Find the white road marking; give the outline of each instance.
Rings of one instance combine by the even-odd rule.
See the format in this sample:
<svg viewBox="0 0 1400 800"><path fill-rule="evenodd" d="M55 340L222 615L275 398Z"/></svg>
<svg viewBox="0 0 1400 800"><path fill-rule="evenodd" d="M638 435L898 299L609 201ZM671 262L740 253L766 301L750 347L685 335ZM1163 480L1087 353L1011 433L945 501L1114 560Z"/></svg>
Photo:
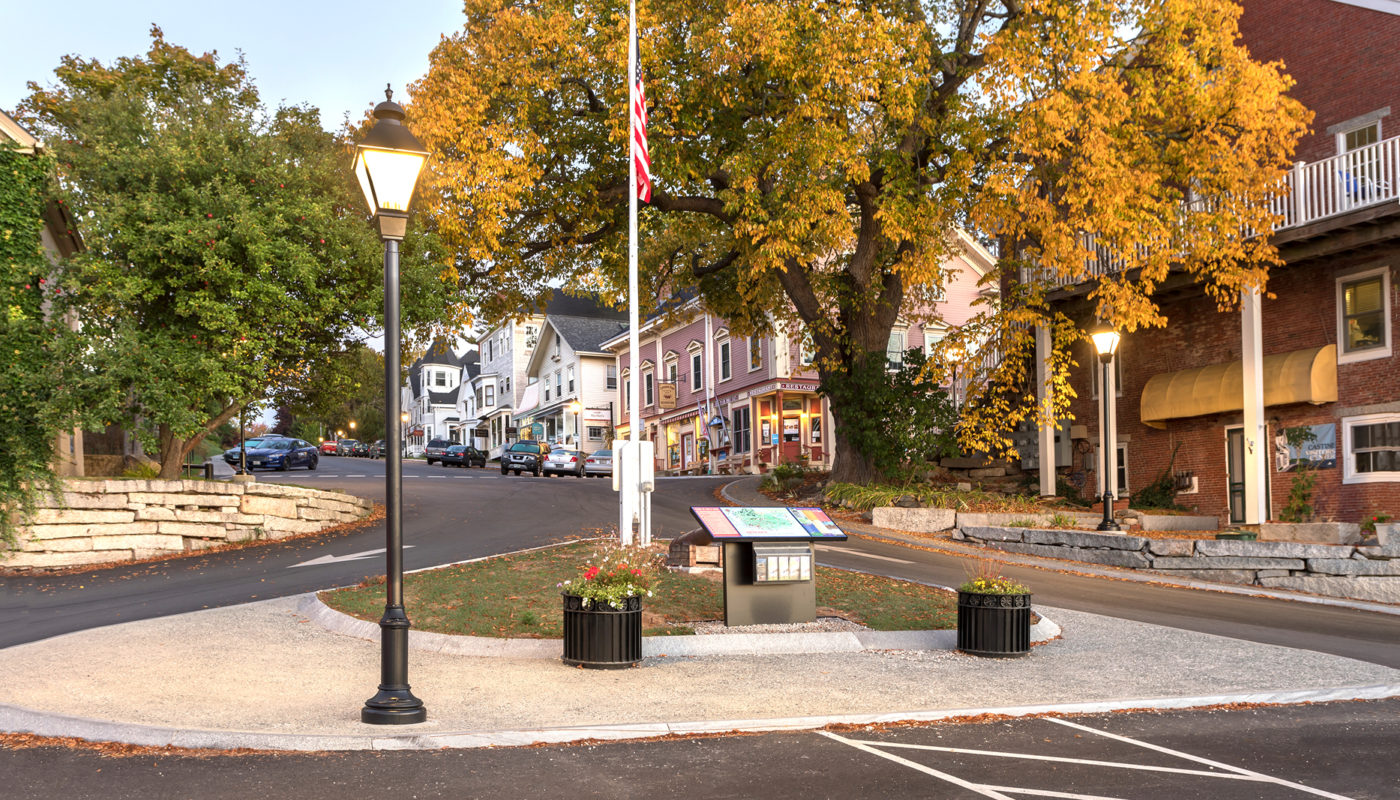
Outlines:
<svg viewBox="0 0 1400 800"><path fill-rule="evenodd" d="M1118 762L1044 755L947 747L906 743L865 741L865 743L880 747L911 749L950 753L1068 763L1085 765L1193 775L1237 780L1258 781L1262 778L1241 774L1221 774L1220 772Z"/></svg>
<svg viewBox="0 0 1400 800"><path fill-rule="evenodd" d="M820 730L816 732L831 739L935 777L995 800L1015 800L1010 796L1003 793L956 777L894 755L880 751L861 742L850 740L830 732Z"/></svg>
<svg viewBox="0 0 1400 800"><path fill-rule="evenodd" d="M913 564L913 561L873 554L826 545L818 545L815 546L818 551L823 551L838 552L844 554L902 564Z"/></svg>
<svg viewBox="0 0 1400 800"><path fill-rule="evenodd" d="M1347 797L1248 770L1161 746L1085 726L1057 718L1049 717L1047 721L1115 740L1211 766L1261 781L1288 787L1307 793L1336 800L1354 800Z"/></svg>
<svg viewBox="0 0 1400 800"><path fill-rule="evenodd" d="M385 552L386 548L377 549L364 551L343 556L327 555L289 566L288 568L338 563L366 559ZM415 545L403 545L403 549L409 549Z"/></svg>
<svg viewBox="0 0 1400 800"><path fill-rule="evenodd" d="M1009 787L982 785L989 789L1010 792L1016 794L1042 797L1059 798L1067 800L1126 800L1125 798L1097 795L1092 795L1035 789L1028 789L1016 787Z"/></svg>

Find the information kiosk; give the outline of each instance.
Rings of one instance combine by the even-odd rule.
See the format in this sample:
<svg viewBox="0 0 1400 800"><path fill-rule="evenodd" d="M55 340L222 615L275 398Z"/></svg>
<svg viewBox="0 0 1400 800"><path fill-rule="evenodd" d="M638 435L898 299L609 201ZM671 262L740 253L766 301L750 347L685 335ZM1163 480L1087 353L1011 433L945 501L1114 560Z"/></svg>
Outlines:
<svg viewBox="0 0 1400 800"><path fill-rule="evenodd" d="M723 564L725 624L730 626L814 622L816 617L816 596L814 542L845 541L847 537L821 508L756 507L692 507L691 512L700 523L709 540L696 543L723 545Z"/></svg>

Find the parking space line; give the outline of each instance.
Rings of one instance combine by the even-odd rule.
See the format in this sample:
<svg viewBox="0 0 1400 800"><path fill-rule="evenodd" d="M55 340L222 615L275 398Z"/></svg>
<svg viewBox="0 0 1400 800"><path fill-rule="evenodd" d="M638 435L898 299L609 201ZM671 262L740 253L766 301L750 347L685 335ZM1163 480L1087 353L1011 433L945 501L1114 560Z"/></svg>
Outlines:
<svg viewBox="0 0 1400 800"><path fill-rule="evenodd" d="M817 733L831 739L929 775L977 793L983 796L997 800L1015 800L1011 796L978 784L975 784L892 754L883 752L862 742L850 740L828 731L819 730Z"/></svg>
<svg viewBox="0 0 1400 800"><path fill-rule="evenodd" d="M1239 775L1250 776L1257 780L1287 787L1310 794L1335 800L1354 800L1347 797L1260 773L1153 744L1089 727L1058 718L1048 717L1047 721L1107 738L1222 769Z"/></svg>
<svg viewBox="0 0 1400 800"><path fill-rule="evenodd" d="M1265 776L1256 777L1252 775L1232 773L1228 774L1212 771L1118 762L1023 753L957 748L906 743L865 741L864 743L879 747L911 749L961 754L1068 763L1084 765L1172 773L1238 780L1259 781Z"/></svg>
<svg viewBox="0 0 1400 800"><path fill-rule="evenodd" d="M1010 792L1019 795L1026 795L1040 797L1061 798L1065 800L1125 800L1123 798L1099 795L1092 795L1036 789L1028 789L1017 787L1007 787L985 785L988 789Z"/></svg>

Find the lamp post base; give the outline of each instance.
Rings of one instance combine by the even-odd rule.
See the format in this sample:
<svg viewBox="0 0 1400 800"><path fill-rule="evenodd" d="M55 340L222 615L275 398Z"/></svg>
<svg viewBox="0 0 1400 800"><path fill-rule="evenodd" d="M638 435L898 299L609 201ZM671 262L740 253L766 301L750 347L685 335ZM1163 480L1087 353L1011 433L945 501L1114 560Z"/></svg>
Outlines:
<svg viewBox="0 0 1400 800"><path fill-rule="evenodd" d="M1121 531L1121 526L1113 519L1113 508L1114 500L1110 492L1105 491L1102 499L1104 514L1103 520L1097 525L1097 530L1102 531Z"/></svg>
<svg viewBox="0 0 1400 800"><path fill-rule="evenodd" d="M424 722L428 716L422 700L413 695L408 686L390 687L381 685L378 693L372 698L366 701L361 713L361 721L368 724L389 725L412 724Z"/></svg>

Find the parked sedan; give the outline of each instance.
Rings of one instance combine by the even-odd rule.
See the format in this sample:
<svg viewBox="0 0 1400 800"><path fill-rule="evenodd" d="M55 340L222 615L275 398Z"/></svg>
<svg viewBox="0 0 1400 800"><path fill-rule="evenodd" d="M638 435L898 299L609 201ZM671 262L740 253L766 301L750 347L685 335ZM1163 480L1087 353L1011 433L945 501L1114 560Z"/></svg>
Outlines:
<svg viewBox="0 0 1400 800"><path fill-rule="evenodd" d="M440 459L445 466L470 467L474 465L485 467L487 458L485 453L469 445L455 444L447 448Z"/></svg>
<svg viewBox="0 0 1400 800"><path fill-rule="evenodd" d="M293 467L305 467L312 471L318 467L319 453L316 446L302 440L282 437L249 440L246 444L246 462L249 472L260 467L285 471ZM224 454L225 460L236 469L240 468L239 449L233 448Z"/></svg>
<svg viewBox="0 0 1400 800"><path fill-rule="evenodd" d="M320 453L326 455L333 455L337 454L338 444L337 440L326 440L321 443L320 448Z"/></svg>
<svg viewBox="0 0 1400 800"><path fill-rule="evenodd" d="M349 439L343 439L338 441L337 446L336 455L343 456L347 456L352 455L354 446L358 444L357 440Z"/></svg>
<svg viewBox="0 0 1400 800"><path fill-rule="evenodd" d="M357 441L353 447L351 453L352 456L361 457L367 457L369 453L369 444L362 441Z"/></svg>
<svg viewBox="0 0 1400 800"><path fill-rule="evenodd" d="M580 451L560 448L550 451L542 466L542 471L545 476L551 476L555 474L570 475L580 478L584 476L584 454Z"/></svg>
<svg viewBox="0 0 1400 800"><path fill-rule="evenodd" d="M611 476L613 471L613 455L611 450L600 449L586 457L584 461L584 474L590 476Z"/></svg>

